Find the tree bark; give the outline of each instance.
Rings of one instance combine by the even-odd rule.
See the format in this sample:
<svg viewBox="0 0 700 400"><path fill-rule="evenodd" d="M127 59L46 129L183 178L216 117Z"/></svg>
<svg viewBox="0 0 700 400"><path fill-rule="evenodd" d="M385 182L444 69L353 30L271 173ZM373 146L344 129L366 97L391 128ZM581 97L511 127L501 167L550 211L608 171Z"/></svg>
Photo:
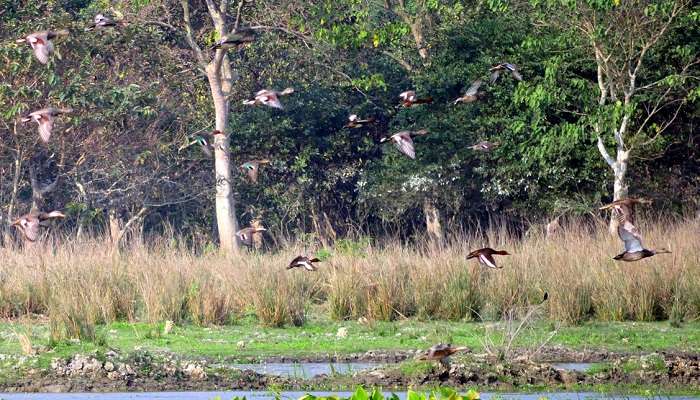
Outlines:
<svg viewBox="0 0 700 400"><path fill-rule="evenodd" d="M215 129L223 133L214 135L213 141L214 149L216 188L216 198L215 202L217 226L221 251L226 254L238 254L238 243L235 237L238 226L235 215L235 205L233 196L230 159L230 141L228 129L228 120L230 109L229 101L227 97L231 92L233 78L232 69L225 49L217 49L213 59L199 47L193 36L190 15L189 0L180 0L183 11L183 18L186 41L196 56L199 66L204 69L209 83L215 114ZM225 17L228 6L228 0L222 0L218 8L212 0L206 0L207 9L215 29L220 37L228 35Z"/></svg>
<svg viewBox="0 0 700 400"><path fill-rule="evenodd" d="M221 251L225 253L238 253L238 248L234 233L238 230L235 215L235 209L232 186L232 178L230 160L230 145L228 129L229 103L222 91L221 71L213 60L207 67L207 76L209 81L215 112L215 128L225 134L219 135L214 135L214 149L216 184L216 207L217 225ZM228 58L224 60L228 65Z"/></svg>
<svg viewBox="0 0 700 400"><path fill-rule="evenodd" d="M442 226L440 220L440 215L439 211L431 199L426 198L423 205L423 209L426 221L426 229L431 240L441 242L443 238L443 231Z"/></svg>

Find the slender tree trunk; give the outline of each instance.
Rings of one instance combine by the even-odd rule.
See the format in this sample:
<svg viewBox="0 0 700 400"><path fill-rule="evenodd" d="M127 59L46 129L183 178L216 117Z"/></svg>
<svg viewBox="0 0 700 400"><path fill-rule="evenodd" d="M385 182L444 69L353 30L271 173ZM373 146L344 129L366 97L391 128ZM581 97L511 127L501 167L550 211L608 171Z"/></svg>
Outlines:
<svg viewBox="0 0 700 400"><path fill-rule="evenodd" d="M216 184L216 207L217 225L220 244L220 249L225 253L238 253L238 249L235 234L237 230L237 222L235 216L235 209L232 186L232 177L230 161L230 146L228 129L229 104L222 90L221 77L216 68L215 63L211 62L207 68L207 75L210 85L215 111L215 128L225 134L214 136L214 149ZM223 63L228 64L227 58Z"/></svg>
<svg viewBox="0 0 700 400"><path fill-rule="evenodd" d="M443 231L442 226L440 220L440 215L439 211L431 199L426 198L423 205L423 209L426 221L426 229L431 239L432 240L440 242L443 238Z"/></svg>
<svg viewBox="0 0 700 400"><path fill-rule="evenodd" d="M118 243L120 236L122 228L122 223L121 218L118 217L116 210L110 209L108 212L108 220L109 236L110 244L111 248L118 248Z"/></svg>
<svg viewBox="0 0 700 400"><path fill-rule="evenodd" d="M426 64L429 56L427 46L426 48L425 43L422 26L423 18L418 16L414 22L410 24L413 37L419 54L424 64Z"/></svg>

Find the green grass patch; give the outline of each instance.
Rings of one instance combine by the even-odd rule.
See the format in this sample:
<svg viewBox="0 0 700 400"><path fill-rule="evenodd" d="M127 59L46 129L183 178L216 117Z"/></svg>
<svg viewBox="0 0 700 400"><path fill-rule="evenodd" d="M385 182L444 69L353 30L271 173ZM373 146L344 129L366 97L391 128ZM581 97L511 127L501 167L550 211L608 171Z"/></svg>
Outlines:
<svg viewBox="0 0 700 400"><path fill-rule="evenodd" d="M435 343L446 342L467 346L478 352L483 350L482 342L485 329L482 323L406 320L391 322L376 322L368 326L352 321L336 322L328 319L315 317L302 327L273 328L260 326L252 320L244 320L238 325L203 327L191 325L175 326L169 334L163 334L162 324L134 323L121 322L97 327L98 335L104 339L99 342L65 341L54 343L49 352L42 352L37 358L37 367L48 367L51 358L60 357L67 358L76 353L91 353L113 349L124 354L138 349L153 352L171 352L187 357L203 357L231 361L253 358L262 359L273 356L298 357L320 355L340 355L378 350L426 349ZM700 322L685 323L682 328L671 328L667 322L634 323L630 322L595 323L562 328L550 343L575 349L591 348L625 352L648 352L674 350L700 352ZM22 355L21 349L14 332L18 325L14 323L0 323L0 353L8 355ZM49 326L43 322L30 323L29 335L33 345L45 348L49 347ZM518 338L517 347L538 346L537 340L549 331L551 325L543 323ZM662 360L646 359L654 368L665 368ZM341 327L346 328L347 335L336 335ZM408 362L405 368L417 368L418 363L414 366Z"/></svg>

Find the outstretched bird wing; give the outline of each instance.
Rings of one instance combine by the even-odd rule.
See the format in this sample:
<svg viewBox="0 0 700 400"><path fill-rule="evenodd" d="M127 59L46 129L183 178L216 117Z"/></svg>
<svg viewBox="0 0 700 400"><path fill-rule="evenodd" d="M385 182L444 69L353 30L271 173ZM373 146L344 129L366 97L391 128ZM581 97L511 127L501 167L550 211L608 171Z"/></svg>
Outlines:
<svg viewBox="0 0 700 400"><path fill-rule="evenodd" d="M410 136L407 132L406 134L398 134L395 138L395 145L398 150L410 158L415 160L415 151L413 142Z"/></svg>
<svg viewBox="0 0 700 400"><path fill-rule="evenodd" d="M468 89L465 94L465 96L475 96L477 93L482 83L481 80L476 80L478 81L473 82L471 86Z"/></svg>
<svg viewBox="0 0 700 400"><path fill-rule="evenodd" d="M45 114L39 114L37 121L39 125L38 127L39 133L41 140L45 143L49 142L53 126L53 117Z"/></svg>
<svg viewBox="0 0 700 400"><path fill-rule="evenodd" d="M639 231L636 227L632 222L626 220L620 223L618 227L618 234L620 238L624 243L625 251L630 252L639 252L645 250L641 242L641 235Z"/></svg>
<svg viewBox="0 0 700 400"><path fill-rule="evenodd" d="M499 268L496 264L495 260L491 254L480 253L479 255L479 259L480 263L490 268L498 269Z"/></svg>
<svg viewBox="0 0 700 400"><path fill-rule="evenodd" d="M36 218L26 218L20 223L22 233L28 241L33 242L38 239L40 224L39 220Z"/></svg>
<svg viewBox="0 0 700 400"><path fill-rule="evenodd" d="M40 63L45 64L48 62L49 56L51 51L53 47L50 41L43 42L39 40L35 42L34 41L30 42L33 49L36 57Z"/></svg>

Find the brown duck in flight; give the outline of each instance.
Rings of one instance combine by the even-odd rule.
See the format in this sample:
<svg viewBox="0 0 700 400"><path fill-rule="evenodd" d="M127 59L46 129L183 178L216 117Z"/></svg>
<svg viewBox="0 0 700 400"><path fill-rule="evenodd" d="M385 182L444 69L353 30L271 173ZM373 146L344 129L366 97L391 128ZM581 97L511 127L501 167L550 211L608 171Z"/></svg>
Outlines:
<svg viewBox="0 0 700 400"><path fill-rule="evenodd" d="M432 103L433 101L432 97L422 98L418 98L414 90L407 90L409 91L402 92L399 96L402 100L401 106L408 108L412 107L412 106L421 104Z"/></svg>
<svg viewBox="0 0 700 400"><path fill-rule="evenodd" d="M467 259L478 258L480 264L494 269L499 269L503 267L498 267L494 258L493 255L511 255L507 251L503 250L498 251L488 247L484 248L473 251L467 255Z"/></svg>
<svg viewBox="0 0 700 400"><path fill-rule="evenodd" d="M343 127L350 128L360 128L368 124L375 122L375 118L371 117L370 117L366 119L361 119L355 114L353 114L348 117L348 121L350 121Z"/></svg>
<svg viewBox="0 0 700 400"><path fill-rule="evenodd" d="M624 252L613 257L614 260L618 260L630 262L653 256L657 254L670 253L667 249L651 250L644 248L641 242L642 237L638 229L634 224L634 208L636 204L648 204L652 202L647 199L626 198L615 201L600 208L602 210L613 208L618 224L618 235L624 244Z"/></svg>
<svg viewBox="0 0 700 400"><path fill-rule="evenodd" d="M478 100L479 95L478 90L482 84L482 80L475 80L472 84L467 90L464 95L458 98L454 102L454 104L463 103L470 103Z"/></svg>
<svg viewBox="0 0 700 400"><path fill-rule="evenodd" d="M52 211L48 213L38 211L34 211L20 217L11 223L11 225L19 229L22 233L25 239L30 242L35 242L38 238L40 228L48 226L51 219L58 218L64 218L65 216L61 211Z"/></svg>
<svg viewBox="0 0 700 400"><path fill-rule="evenodd" d="M469 147L471 149L476 151L485 152L489 152L499 146L501 144L498 142L482 141Z"/></svg>
<svg viewBox="0 0 700 400"><path fill-rule="evenodd" d="M426 135L430 132L424 129L417 131L402 131L394 134L390 136L381 138L379 143L383 143L390 140L394 143L395 147L401 152L410 158L415 160L415 151L412 137Z"/></svg>
<svg viewBox="0 0 700 400"><path fill-rule="evenodd" d="M187 142L183 145L178 148L178 151L181 151L195 144L198 144L203 153L209 158L213 158L214 154L214 141L217 135L222 135L223 133L219 130L214 130L208 134L209 138L202 135L195 136L193 140Z"/></svg>
<svg viewBox="0 0 700 400"><path fill-rule="evenodd" d="M310 257L300 255L293 259L287 267L286 269L291 269L300 267L308 271L315 271L318 269L313 264L321 261L317 258L308 258Z"/></svg>
<svg viewBox="0 0 700 400"><path fill-rule="evenodd" d="M265 158L261 160L251 160L242 164L239 168L244 172L245 172L247 176L251 183L257 183L259 172L260 165L267 164L271 162Z"/></svg>
<svg viewBox="0 0 700 400"><path fill-rule="evenodd" d="M119 23L108 17L100 13L95 16L93 21L86 29L85 27L85 31L100 30L104 30L109 28L113 28L123 24L123 22Z"/></svg>
<svg viewBox="0 0 700 400"><path fill-rule="evenodd" d="M491 75L490 82L493 83L497 81L503 72L510 72L511 76L515 79L519 81L523 80L522 76L519 72L518 67L515 65L510 63L504 62L505 63L500 63L490 68Z"/></svg>
<svg viewBox="0 0 700 400"><path fill-rule="evenodd" d="M59 115L72 112L73 110L68 108L64 109L60 109L51 107L47 107L33 112L22 118L22 122L35 121L38 125L38 130L41 140L45 143L49 142L55 118Z"/></svg>
<svg viewBox="0 0 700 400"><path fill-rule="evenodd" d="M54 50L54 46L52 40L60 36L65 36L69 35L69 30L62 30L54 31L48 30L46 31L34 32L21 39L16 40L19 43L26 42L31 46L34 51L36 57L40 63L45 64L47 63L50 56Z"/></svg>
<svg viewBox="0 0 700 400"><path fill-rule="evenodd" d="M295 92L293 88L287 88L280 92L272 90L265 89L261 90L256 93L254 98L250 100L244 100L242 104L251 105L263 105L268 106L273 108L282 109L284 108L281 103L279 99L280 96L288 95Z"/></svg>
<svg viewBox="0 0 700 400"><path fill-rule="evenodd" d="M249 247L253 246L253 237L255 233L263 232L266 231L266 228L259 226L255 227L251 226L242 229L237 232L236 231L236 235L243 244Z"/></svg>
<svg viewBox="0 0 700 400"><path fill-rule="evenodd" d="M255 41L256 37L256 34L254 30L247 28L243 28L237 30L237 31L222 38L218 41L213 44L210 48L211 50L222 49L240 48L245 46Z"/></svg>
<svg viewBox="0 0 700 400"><path fill-rule="evenodd" d="M469 351L468 347L457 347L450 344L445 344L441 343L433 346L429 349L423 354L417 357L418 360L423 360L438 361L441 365L445 367L449 367L449 357L454 354L460 351Z"/></svg>

